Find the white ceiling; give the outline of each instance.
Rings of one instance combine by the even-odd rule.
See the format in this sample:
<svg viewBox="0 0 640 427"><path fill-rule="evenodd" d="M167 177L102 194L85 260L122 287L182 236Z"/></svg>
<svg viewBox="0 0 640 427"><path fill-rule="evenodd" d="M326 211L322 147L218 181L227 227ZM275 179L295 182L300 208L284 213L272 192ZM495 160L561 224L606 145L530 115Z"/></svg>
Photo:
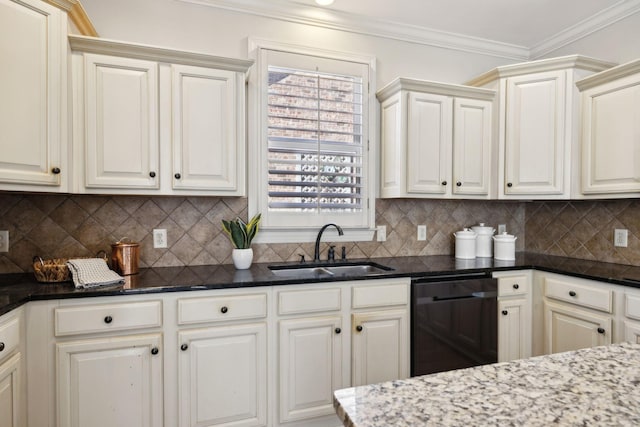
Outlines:
<svg viewBox="0 0 640 427"><path fill-rule="evenodd" d="M595 19L613 6L634 3L629 1L611 0L335 0L334 4L326 8L333 10L379 20L383 20L484 39L531 48L536 46L555 35L586 20ZM287 0L293 3L315 5L314 0Z"/></svg>
<svg viewBox="0 0 640 427"><path fill-rule="evenodd" d="M312 0L177 0L244 12L282 20L364 34L521 60L538 58L629 16L640 12L640 0L336 0L331 6L321 7Z"/></svg>

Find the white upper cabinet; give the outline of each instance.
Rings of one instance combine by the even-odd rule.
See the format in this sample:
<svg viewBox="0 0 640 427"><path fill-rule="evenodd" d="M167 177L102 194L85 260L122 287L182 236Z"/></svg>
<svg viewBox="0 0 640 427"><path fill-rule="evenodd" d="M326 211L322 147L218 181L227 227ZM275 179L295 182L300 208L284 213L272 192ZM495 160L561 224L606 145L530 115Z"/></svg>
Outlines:
<svg viewBox="0 0 640 427"><path fill-rule="evenodd" d="M73 54L74 120L74 159L77 163L74 192L121 194L163 194L240 196L245 194L245 75L253 61L232 59L80 36L69 36Z"/></svg>
<svg viewBox="0 0 640 427"><path fill-rule="evenodd" d="M579 103L575 81L596 72L609 68L615 64L575 55L499 67L472 80L467 84L495 89L498 93L494 106L494 129L498 137L498 198L511 199L568 199L579 192Z"/></svg>
<svg viewBox="0 0 640 427"><path fill-rule="evenodd" d="M577 83L582 99L582 191L583 195L625 197L640 197L640 59L585 78Z"/></svg>
<svg viewBox="0 0 640 427"><path fill-rule="evenodd" d="M56 7L39 0L0 0L0 56L2 63L0 72L0 190L66 192L70 172L67 157L67 90L66 81L67 69L66 54L67 14Z"/></svg>
<svg viewBox="0 0 640 427"><path fill-rule="evenodd" d="M496 93L491 90L417 80L398 78L376 93L381 103L381 196L386 198L399 197L418 197L441 198L459 197L470 198L486 198L490 197L492 139L491 134L492 101Z"/></svg>

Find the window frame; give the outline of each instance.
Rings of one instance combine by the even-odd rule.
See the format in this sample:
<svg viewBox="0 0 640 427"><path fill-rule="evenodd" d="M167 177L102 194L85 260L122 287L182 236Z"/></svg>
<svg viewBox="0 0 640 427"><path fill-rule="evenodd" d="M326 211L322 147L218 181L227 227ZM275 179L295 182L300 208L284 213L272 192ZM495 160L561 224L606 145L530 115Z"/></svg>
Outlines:
<svg viewBox="0 0 640 427"><path fill-rule="evenodd" d="M248 84L248 188L248 213L249 217L260 211L263 218L260 231L254 241L258 243L298 243L315 241L318 230L324 224L332 222L341 226L345 232L343 236L339 236L331 229L327 229L328 239L335 241L372 241L375 229L375 208L377 156L376 150L377 132L377 104L375 96L375 68L376 60L374 56L339 52L253 38L249 38L249 52L255 64L249 75ZM316 59L320 61L336 61L356 64L357 67L366 67L367 73L363 87L363 103L367 103L363 117L363 155L365 164L363 168L363 213L354 221L354 215L343 215L336 213L313 214L315 222L309 223L308 218L298 214L291 217L285 214L270 216L267 206L266 184L267 150L266 138L268 125L267 100L268 65L282 66L283 64L268 64L269 53L276 55L294 54L308 57L309 61ZM273 221L279 216L288 220Z"/></svg>

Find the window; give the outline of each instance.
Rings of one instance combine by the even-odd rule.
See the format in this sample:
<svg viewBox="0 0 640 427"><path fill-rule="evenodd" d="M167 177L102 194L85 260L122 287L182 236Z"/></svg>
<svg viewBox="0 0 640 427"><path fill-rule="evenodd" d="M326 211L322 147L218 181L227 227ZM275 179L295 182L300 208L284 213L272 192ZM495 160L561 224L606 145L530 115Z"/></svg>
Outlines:
<svg viewBox="0 0 640 427"><path fill-rule="evenodd" d="M306 50L261 45L256 47L256 69L250 80L250 146L249 207L250 215L259 211L263 216L261 232L257 241L269 242L288 241L299 242L313 240L318 229L324 224L333 222L347 229L345 240L370 240L373 234L374 204L372 173L374 156L370 148L370 79L373 59Z"/></svg>

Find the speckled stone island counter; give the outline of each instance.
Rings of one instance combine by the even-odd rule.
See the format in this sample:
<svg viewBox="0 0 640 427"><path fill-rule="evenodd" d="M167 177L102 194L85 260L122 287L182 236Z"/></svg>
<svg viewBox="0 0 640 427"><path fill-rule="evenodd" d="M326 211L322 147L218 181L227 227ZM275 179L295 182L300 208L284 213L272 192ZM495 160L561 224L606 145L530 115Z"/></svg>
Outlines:
<svg viewBox="0 0 640 427"><path fill-rule="evenodd" d="M501 363L401 380L340 390L334 393L334 407L346 427L458 426L640 426L640 345L626 343L542 356L505 363Z"/></svg>

